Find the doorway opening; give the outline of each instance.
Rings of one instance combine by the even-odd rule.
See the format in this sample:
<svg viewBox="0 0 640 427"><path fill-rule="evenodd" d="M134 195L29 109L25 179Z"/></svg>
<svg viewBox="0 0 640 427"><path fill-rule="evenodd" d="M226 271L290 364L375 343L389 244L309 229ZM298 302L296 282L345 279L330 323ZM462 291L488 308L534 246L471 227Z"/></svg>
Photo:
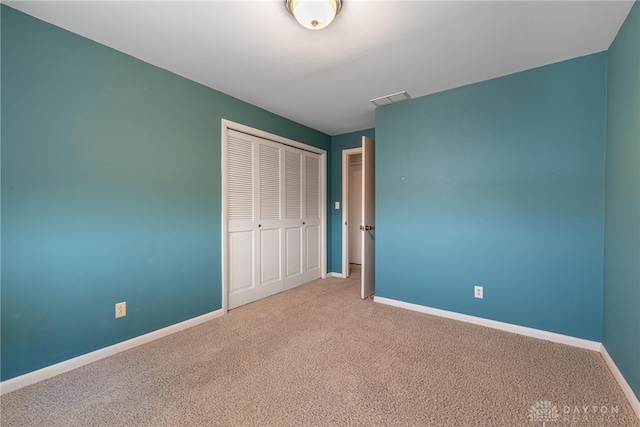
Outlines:
<svg viewBox="0 0 640 427"><path fill-rule="evenodd" d="M363 135L361 147L343 151L342 176L343 191L342 264L342 271L345 278L351 276L351 265L358 265L361 278L361 298L366 299L375 293L375 149L375 141Z"/></svg>
<svg viewBox="0 0 640 427"><path fill-rule="evenodd" d="M351 276L351 264L361 265L362 261L361 253L362 249L360 235L360 230L362 211L362 147L344 150L342 163L343 167L342 175L343 179L342 199L343 205L343 224L342 271L345 278Z"/></svg>

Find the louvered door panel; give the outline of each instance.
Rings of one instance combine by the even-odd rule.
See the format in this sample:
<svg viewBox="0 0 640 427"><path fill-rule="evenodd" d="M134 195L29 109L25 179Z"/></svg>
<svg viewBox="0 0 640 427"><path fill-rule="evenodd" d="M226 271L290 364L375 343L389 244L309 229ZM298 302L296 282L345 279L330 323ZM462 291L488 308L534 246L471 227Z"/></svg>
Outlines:
<svg viewBox="0 0 640 427"><path fill-rule="evenodd" d="M303 283L303 250L304 248L302 210L303 205L302 192L303 187L302 172L302 164L303 154L297 150L289 149L285 149L285 219L284 223L285 229L284 241L285 247L284 267L285 281L285 289L289 289Z"/></svg>
<svg viewBox="0 0 640 427"><path fill-rule="evenodd" d="M307 155L306 158L305 184L306 188L306 195L305 199L306 209L306 213L305 217L308 219L320 219L320 202L319 198L320 194L319 187L320 182L319 181L320 176L319 172L319 160L316 156Z"/></svg>
<svg viewBox="0 0 640 427"><path fill-rule="evenodd" d="M302 194L301 193L302 182L301 178L301 162L302 156L296 152L286 151L285 154L285 219L301 219Z"/></svg>
<svg viewBox="0 0 640 427"><path fill-rule="evenodd" d="M257 273L254 261L255 260L257 236L254 225L255 202L254 185L254 143L248 135L234 132L229 134L227 145L227 194L228 230L228 279L229 305L234 307L242 304L247 295L251 295L255 291Z"/></svg>
<svg viewBox="0 0 640 427"><path fill-rule="evenodd" d="M228 143L228 216L229 220L253 220L254 207L253 186L253 144L251 141L230 136Z"/></svg>
<svg viewBox="0 0 640 427"><path fill-rule="evenodd" d="M305 154L305 212L303 240L304 246L303 257L303 278L304 282L320 277L321 273L320 232L321 234L320 219L320 160L317 155L309 154Z"/></svg>
<svg viewBox="0 0 640 427"><path fill-rule="evenodd" d="M260 220L280 220L280 149L262 144L259 147L260 162L259 171L260 203Z"/></svg>

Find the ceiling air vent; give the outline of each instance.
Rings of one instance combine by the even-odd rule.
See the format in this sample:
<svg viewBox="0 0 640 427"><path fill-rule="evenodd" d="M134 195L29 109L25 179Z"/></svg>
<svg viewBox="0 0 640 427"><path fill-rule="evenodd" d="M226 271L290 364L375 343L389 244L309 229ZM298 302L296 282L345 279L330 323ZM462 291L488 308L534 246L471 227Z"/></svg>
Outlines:
<svg viewBox="0 0 640 427"><path fill-rule="evenodd" d="M411 99L411 96L405 91L400 92L384 96L370 100L370 102L374 104L377 107L388 105L394 103L400 102Z"/></svg>

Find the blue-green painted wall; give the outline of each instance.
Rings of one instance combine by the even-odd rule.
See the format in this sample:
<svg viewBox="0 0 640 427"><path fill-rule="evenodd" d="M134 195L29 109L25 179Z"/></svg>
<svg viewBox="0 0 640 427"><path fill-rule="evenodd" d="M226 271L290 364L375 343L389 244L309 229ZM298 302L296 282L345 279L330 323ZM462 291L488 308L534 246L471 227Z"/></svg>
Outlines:
<svg viewBox="0 0 640 427"><path fill-rule="evenodd" d="M1 207L2 228L1 325L1 376L4 380L221 308L221 182L220 151L221 117L329 150L330 137L51 25L1 5L2 110ZM114 303L127 300L127 318L114 319Z"/></svg>
<svg viewBox="0 0 640 427"><path fill-rule="evenodd" d="M335 136L331 137L331 151L329 176L331 177L328 203L330 224L328 226L330 239L328 261L328 272L342 273L342 211L343 207L342 200L342 154L343 150L360 147L362 146L362 136L366 136L375 140L375 129L368 129ZM335 210L335 202L340 202L340 209Z"/></svg>
<svg viewBox="0 0 640 427"><path fill-rule="evenodd" d="M379 296L598 341L602 334L603 208L606 74L606 53L599 53L376 109L376 292ZM473 285L484 285L484 300L473 298Z"/></svg>
<svg viewBox="0 0 640 427"><path fill-rule="evenodd" d="M603 344L640 400L640 5L636 2L608 52L607 85L607 116L605 214Z"/></svg>
<svg viewBox="0 0 640 427"><path fill-rule="evenodd" d="M328 197L328 271L341 272L341 210L334 210L334 201L341 201L341 150L360 146L362 135L374 137L374 129L330 137L35 19L1 5L2 81L2 177L1 380L10 378L220 308L220 118L226 118L329 150ZM601 341L640 398L640 177L639 7L635 5L607 55L597 54L389 106L377 110L377 295ZM128 302L128 317L113 319L114 302ZM471 295L473 284L485 285L485 300L474 300ZM603 184L606 116L606 193Z"/></svg>

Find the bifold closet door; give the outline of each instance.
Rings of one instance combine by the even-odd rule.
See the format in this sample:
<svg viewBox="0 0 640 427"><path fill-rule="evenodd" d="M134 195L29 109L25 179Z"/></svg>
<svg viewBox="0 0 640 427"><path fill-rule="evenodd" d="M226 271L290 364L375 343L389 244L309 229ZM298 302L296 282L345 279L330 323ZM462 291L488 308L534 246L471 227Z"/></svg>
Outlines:
<svg viewBox="0 0 640 427"><path fill-rule="evenodd" d="M284 224L285 246L285 254L284 258L285 262L285 278L284 285L285 289L290 289L304 282L304 265L303 267L305 245L303 221L303 198L304 194L303 181L303 176L304 168L303 161L304 157L302 153L289 150L285 152L285 219Z"/></svg>
<svg viewBox="0 0 640 427"><path fill-rule="evenodd" d="M252 136L229 130L227 166L228 182L228 279L229 309L272 295L283 290L282 263L281 189L281 150L276 145Z"/></svg>
<svg viewBox="0 0 640 427"><path fill-rule="evenodd" d="M320 195L320 160L319 156L310 154L305 154L305 169L304 180L305 186L304 219L303 223L304 233L304 266L303 283L313 280L321 277L321 214L320 210L321 206Z"/></svg>
<svg viewBox="0 0 640 427"><path fill-rule="evenodd" d="M287 147L285 155L285 290L321 277L321 256L320 249L321 245L320 208L320 159L318 155Z"/></svg>
<svg viewBox="0 0 640 427"><path fill-rule="evenodd" d="M283 234L281 216L282 173L281 160L282 151L273 143L267 144L266 142L257 144L258 158L257 170L258 174L258 200L256 216L258 220L257 241L258 252L257 263L257 283L260 290L257 299L282 291L283 287L282 266L282 244Z"/></svg>
<svg viewBox="0 0 640 427"><path fill-rule="evenodd" d="M227 196L228 216L228 282L229 308L233 308L299 285L320 277L320 159L319 155L242 133L230 130L228 134L227 154L228 182Z"/></svg>

